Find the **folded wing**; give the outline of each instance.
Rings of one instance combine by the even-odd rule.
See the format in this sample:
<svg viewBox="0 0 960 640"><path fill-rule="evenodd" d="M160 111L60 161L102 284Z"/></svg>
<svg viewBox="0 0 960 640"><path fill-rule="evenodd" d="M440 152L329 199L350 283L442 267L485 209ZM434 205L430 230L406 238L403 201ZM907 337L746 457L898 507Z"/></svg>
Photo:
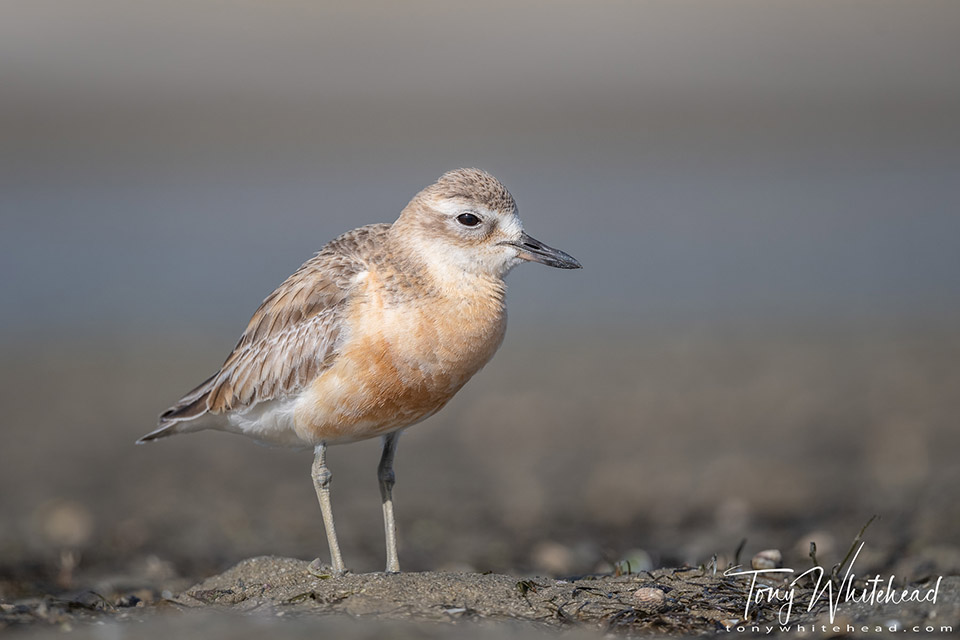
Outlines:
<svg viewBox="0 0 960 640"><path fill-rule="evenodd" d="M356 275L366 268L356 250L359 246L375 242L389 225L372 225L352 231L332 242L294 273L263 302L254 314L236 346L219 371L183 397L159 417L160 428L141 438L141 442L203 427L200 418L251 408L259 403L296 394L332 364L338 355L339 340L344 328L345 311L350 302Z"/></svg>

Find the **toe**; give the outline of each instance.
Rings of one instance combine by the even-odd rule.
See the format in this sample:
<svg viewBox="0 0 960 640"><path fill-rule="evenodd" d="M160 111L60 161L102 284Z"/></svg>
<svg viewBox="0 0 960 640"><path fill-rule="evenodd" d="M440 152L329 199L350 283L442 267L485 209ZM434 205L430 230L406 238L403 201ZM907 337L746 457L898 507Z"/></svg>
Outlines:
<svg viewBox="0 0 960 640"><path fill-rule="evenodd" d="M320 558L316 558L308 565L307 572L320 579L326 579L343 575L349 572L347 569L337 570L326 563Z"/></svg>

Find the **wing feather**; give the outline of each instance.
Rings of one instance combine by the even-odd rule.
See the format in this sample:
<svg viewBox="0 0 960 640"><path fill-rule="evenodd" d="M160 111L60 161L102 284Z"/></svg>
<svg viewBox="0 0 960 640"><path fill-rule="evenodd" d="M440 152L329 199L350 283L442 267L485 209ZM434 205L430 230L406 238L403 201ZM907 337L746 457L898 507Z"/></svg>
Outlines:
<svg viewBox="0 0 960 640"><path fill-rule="evenodd" d="M355 276L367 268L364 257L374 245L380 242L390 225L370 225L345 234L329 244L301 267L264 300L252 317L236 346L217 373L185 396L161 416L160 425L191 420L206 414L220 414L252 407L258 403L294 394L301 390L334 362L338 353L345 313L356 287Z"/></svg>

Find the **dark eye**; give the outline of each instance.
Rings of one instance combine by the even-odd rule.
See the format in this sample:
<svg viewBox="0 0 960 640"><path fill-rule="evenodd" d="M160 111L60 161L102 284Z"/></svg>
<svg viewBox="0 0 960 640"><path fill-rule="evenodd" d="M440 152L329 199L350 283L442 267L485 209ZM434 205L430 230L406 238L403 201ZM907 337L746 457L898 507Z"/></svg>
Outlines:
<svg viewBox="0 0 960 640"><path fill-rule="evenodd" d="M468 227L473 227L479 224L481 221L479 217L472 213L463 213L458 215L456 219L461 224Z"/></svg>

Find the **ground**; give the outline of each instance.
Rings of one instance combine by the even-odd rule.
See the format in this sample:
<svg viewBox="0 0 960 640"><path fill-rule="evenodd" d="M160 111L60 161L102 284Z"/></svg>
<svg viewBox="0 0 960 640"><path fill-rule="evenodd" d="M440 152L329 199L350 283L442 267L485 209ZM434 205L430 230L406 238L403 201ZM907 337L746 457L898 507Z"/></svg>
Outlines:
<svg viewBox="0 0 960 640"><path fill-rule="evenodd" d="M337 628L339 637L365 637L379 629L402 630L434 637L459 637L465 629L478 635L528 637L554 631L571 631L588 638L604 633L627 636L669 635L699 635L729 632L765 634L788 625L800 636L837 628L865 632L921 628L942 631L941 625L955 626L960 616L960 577L915 587L925 594L936 588L937 603L886 604L844 603L832 619L826 597L807 610L812 596L811 584L796 587L796 610L784 615L781 602L768 601L747 607L751 579L708 568L663 569L612 576L593 576L571 579L523 578L494 574L429 572L391 574L375 573L334 576L312 572L307 561L275 557L259 557L244 561L225 572L175 594L158 595L149 591L103 596L89 591L72 599L43 598L3 605L0 621L30 635L43 635L51 626L101 638L104 624L112 625L110 635L163 636L179 628L206 629L221 634L262 633L270 628L292 634L310 628ZM784 581L760 579L760 584L785 588Z"/></svg>
<svg viewBox="0 0 960 640"><path fill-rule="evenodd" d="M412 636L556 634L719 634L742 617L749 584L721 573L766 549L780 549L785 567L810 568L810 542L825 568L840 563L858 532L874 515L855 565L858 578L895 575L895 585L928 590L942 577L936 605L842 606L836 618L844 623L958 625L960 481L956 464L960 337L953 328L825 330L615 333L578 344L565 335L509 335L501 353L442 413L401 437L396 467L401 576L383 576L383 537L376 477L377 442L331 448L334 511L350 575L321 579L305 571L306 562L327 551L309 474L310 454L262 448L234 436L204 432L142 447L132 445L167 404L208 373L231 345L145 345L140 341L5 351L0 390L6 421L0 480L0 625L3 633L40 637L68 627L79 636L167 637L185 629L238 638L272 629L305 637L319 626L347 637L375 637L385 627ZM663 610L644 609L634 593L651 585L665 592ZM775 618L770 606L752 609L762 622ZM791 619L812 623L806 612Z"/></svg>

